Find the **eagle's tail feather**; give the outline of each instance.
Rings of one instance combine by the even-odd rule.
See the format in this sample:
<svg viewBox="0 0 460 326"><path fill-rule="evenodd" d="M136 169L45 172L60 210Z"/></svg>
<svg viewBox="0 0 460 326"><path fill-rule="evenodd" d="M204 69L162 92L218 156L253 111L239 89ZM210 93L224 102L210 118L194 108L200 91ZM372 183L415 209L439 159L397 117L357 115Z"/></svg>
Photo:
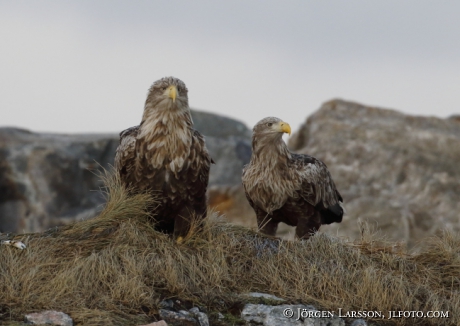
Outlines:
<svg viewBox="0 0 460 326"><path fill-rule="evenodd" d="M342 220L344 214L344 210L341 204L343 203L339 202L338 203L325 209L321 210L320 209L321 220L322 224L330 224L335 222L339 224Z"/></svg>

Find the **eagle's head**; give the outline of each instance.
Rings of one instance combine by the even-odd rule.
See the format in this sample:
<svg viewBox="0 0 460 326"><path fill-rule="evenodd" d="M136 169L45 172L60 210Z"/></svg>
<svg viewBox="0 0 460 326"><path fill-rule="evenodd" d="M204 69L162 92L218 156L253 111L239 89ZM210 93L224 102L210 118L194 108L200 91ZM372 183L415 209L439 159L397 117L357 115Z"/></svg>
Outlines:
<svg viewBox="0 0 460 326"><path fill-rule="evenodd" d="M282 137L283 133L291 134L291 129L289 124L276 117L268 117L261 120L254 126L253 130L252 145L253 153L257 156L265 151L266 154L270 152L286 152L287 150L286 144L283 142Z"/></svg>
<svg viewBox="0 0 460 326"><path fill-rule="evenodd" d="M173 77L165 77L153 83L149 90L145 105L139 133L137 139L145 138L145 140L151 142L167 136L167 146L171 152L175 149L170 143L188 143L190 140L190 133L193 129L193 123L188 102L188 90L185 84L180 79ZM163 145L163 140L157 142Z"/></svg>
<svg viewBox="0 0 460 326"><path fill-rule="evenodd" d="M277 139L281 138L283 133L291 134L291 129L289 124L276 117L268 117L261 120L254 126L253 131L253 137L273 139Z"/></svg>
<svg viewBox="0 0 460 326"><path fill-rule="evenodd" d="M173 77L165 77L156 81L155 81L149 90L145 105L145 109L164 110L189 110L188 99L188 90L184 82L177 78Z"/></svg>

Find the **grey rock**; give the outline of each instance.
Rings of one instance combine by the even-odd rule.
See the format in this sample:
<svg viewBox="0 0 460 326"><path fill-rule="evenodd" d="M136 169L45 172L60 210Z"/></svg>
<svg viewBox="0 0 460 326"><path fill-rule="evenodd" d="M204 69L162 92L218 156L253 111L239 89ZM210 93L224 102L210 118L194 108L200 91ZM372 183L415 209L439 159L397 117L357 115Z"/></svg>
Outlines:
<svg viewBox="0 0 460 326"><path fill-rule="evenodd" d="M449 228L456 232L460 231L458 212L460 208L460 170L457 165L460 160L460 122L457 118L446 119L406 115L392 110L375 108L340 100L334 100L324 104L319 110L309 117L300 129L289 141L289 145L293 150L315 156L326 163L338 188L344 199L344 204L347 211L342 223L329 226L322 226L321 230L353 238L359 238L361 233L356 219L368 221L379 229L392 240L403 241L411 245L421 238L434 235L439 229Z"/></svg>
<svg viewBox="0 0 460 326"><path fill-rule="evenodd" d="M209 319L207 315L203 312L199 312L196 314L200 326L209 326Z"/></svg>
<svg viewBox="0 0 460 326"><path fill-rule="evenodd" d="M299 305L283 305L273 306L258 304L246 304L241 314L241 318L248 322L251 325L278 326L300 326L304 325L313 326L345 326L345 322L340 318L336 316L331 316L315 309L313 306Z"/></svg>
<svg viewBox="0 0 460 326"><path fill-rule="evenodd" d="M200 311L198 307L194 307L190 309L189 308L189 312L193 314L197 319L200 326L209 326L209 319L207 315L203 312Z"/></svg>
<svg viewBox="0 0 460 326"><path fill-rule="evenodd" d="M89 190L97 190L103 185L96 174L103 167L108 168L113 161L113 155L118 142L113 135L61 135L40 133L33 133L25 130L12 128L0 128L0 231L23 232L32 232L71 222L80 219L95 216L105 200L101 192Z"/></svg>
<svg viewBox="0 0 460 326"><path fill-rule="evenodd" d="M41 325L46 324L64 326L72 326L73 322L69 315L62 312L54 311L44 311L37 313L33 313L25 315L25 322L35 325Z"/></svg>
<svg viewBox="0 0 460 326"><path fill-rule="evenodd" d="M209 179L209 185L228 186L239 185L241 182L241 177L243 166L249 162L251 154L251 146L249 140L240 139L232 137L226 138L206 137L206 143L209 153L216 164L212 164Z"/></svg>
<svg viewBox="0 0 460 326"><path fill-rule="evenodd" d="M197 110L193 109L191 113L194 124L194 128L201 132L204 136L210 136L218 138L224 138L235 137L243 139L251 139L252 133L250 129L243 123L234 119L215 114Z"/></svg>
<svg viewBox="0 0 460 326"><path fill-rule="evenodd" d="M163 309L159 309L159 315L161 319L165 320L168 324L168 325L177 326L192 326L199 325L197 321L192 316L191 318L190 313L186 312L186 314L184 313L171 311Z"/></svg>
<svg viewBox="0 0 460 326"><path fill-rule="evenodd" d="M199 309L198 307L194 307L190 309L189 308L189 312L193 314L195 314L201 311Z"/></svg>
<svg viewBox="0 0 460 326"><path fill-rule="evenodd" d="M189 316L192 314L188 311L184 310L181 310L177 311L181 314L186 315L184 316Z"/></svg>
<svg viewBox="0 0 460 326"><path fill-rule="evenodd" d="M357 319L353 321L350 326L368 326L367 322L365 320L361 319Z"/></svg>
<svg viewBox="0 0 460 326"><path fill-rule="evenodd" d="M216 185L220 186L237 185L241 183L241 175L243 166L249 162L251 154L251 141L252 133L250 129L243 123L233 119L210 113L194 110L192 110L192 118L194 122L194 128L202 133L205 137L208 150L216 164L211 166L211 171L209 181L210 186Z"/></svg>

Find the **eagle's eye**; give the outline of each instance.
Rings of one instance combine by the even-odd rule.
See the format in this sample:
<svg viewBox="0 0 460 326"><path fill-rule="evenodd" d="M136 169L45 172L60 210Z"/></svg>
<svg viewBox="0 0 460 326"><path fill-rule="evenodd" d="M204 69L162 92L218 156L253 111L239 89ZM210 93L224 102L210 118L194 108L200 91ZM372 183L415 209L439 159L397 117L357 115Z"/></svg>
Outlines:
<svg viewBox="0 0 460 326"><path fill-rule="evenodd" d="M160 88L162 89L160 90L164 91L168 88L165 86L164 86Z"/></svg>
<svg viewBox="0 0 460 326"><path fill-rule="evenodd" d="M267 123L267 126L270 127L274 124L271 123Z"/></svg>

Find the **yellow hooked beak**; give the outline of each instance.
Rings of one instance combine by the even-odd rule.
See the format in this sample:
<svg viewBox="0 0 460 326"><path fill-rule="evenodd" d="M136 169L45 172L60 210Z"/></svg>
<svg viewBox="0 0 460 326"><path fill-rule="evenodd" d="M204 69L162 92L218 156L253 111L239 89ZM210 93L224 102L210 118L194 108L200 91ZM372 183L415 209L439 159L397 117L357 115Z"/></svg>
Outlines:
<svg viewBox="0 0 460 326"><path fill-rule="evenodd" d="M280 122L279 127L280 127L280 131L286 133L290 134L289 135L290 137L291 133L291 128L289 124L285 122Z"/></svg>
<svg viewBox="0 0 460 326"><path fill-rule="evenodd" d="M168 89L169 91L169 96L173 101L174 103L177 96L178 92L176 86L172 85L171 86L170 85Z"/></svg>

